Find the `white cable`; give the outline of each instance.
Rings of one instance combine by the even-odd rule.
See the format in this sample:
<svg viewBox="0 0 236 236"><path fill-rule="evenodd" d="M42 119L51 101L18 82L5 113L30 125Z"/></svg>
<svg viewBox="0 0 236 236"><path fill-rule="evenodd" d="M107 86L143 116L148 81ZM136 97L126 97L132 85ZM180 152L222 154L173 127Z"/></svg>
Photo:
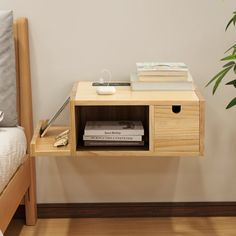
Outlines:
<svg viewBox="0 0 236 236"><path fill-rule="evenodd" d="M99 80L100 85L96 88L96 90L97 94L102 95L112 95L116 93L116 88L114 86L110 86L111 78L112 80L112 75L111 71L107 69L103 69L101 72L101 76ZM108 75L107 86L104 86L104 82L105 84L106 82L104 78L104 75L106 74Z"/></svg>
<svg viewBox="0 0 236 236"><path fill-rule="evenodd" d="M112 74L110 70L106 69L103 69L101 72L101 77L99 81L100 82L101 80L104 84L105 83L104 76L104 74L107 74L108 76L107 86L109 86L110 83L112 78Z"/></svg>

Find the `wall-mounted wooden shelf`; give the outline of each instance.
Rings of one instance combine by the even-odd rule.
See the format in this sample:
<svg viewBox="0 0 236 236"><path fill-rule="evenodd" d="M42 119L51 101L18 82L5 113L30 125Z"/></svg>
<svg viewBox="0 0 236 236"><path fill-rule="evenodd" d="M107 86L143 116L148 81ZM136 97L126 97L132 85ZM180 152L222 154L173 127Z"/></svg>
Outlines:
<svg viewBox="0 0 236 236"><path fill-rule="evenodd" d="M70 150L71 150L70 144L67 145L69 146L57 148L53 146L53 145L55 141L55 137L60 133L69 128L65 126L54 126L50 127L45 137L41 138L40 137L40 129L45 121L39 121L37 126L34 132L34 135L31 142L31 155L34 156L70 156L71 152Z"/></svg>
<svg viewBox="0 0 236 236"><path fill-rule="evenodd" d="M59 156L79 156L83 157L100 156L120 156L124 157L131 156L137 157L152 156L172 157L177 156L202 156L204 153L204 139L205 101L197 90L193 91L133 91L128 87L117 87L117 92L113 95L97 95L96 88L92 86L92 82L87 82L81 81L74 85L71 93L70 108L70 143L67 147L57 148L52 147L56 136L68 127L52 127L44 138L39 138L39 132L42 122L39 123L34 135L31 145L31 153L35 156L48 155ZM83 134L86 122L98 120L102 121L107 120L138 120L142 121L144 128L144 139L145 145L141 147L85 147L83 144Z"/></svg>

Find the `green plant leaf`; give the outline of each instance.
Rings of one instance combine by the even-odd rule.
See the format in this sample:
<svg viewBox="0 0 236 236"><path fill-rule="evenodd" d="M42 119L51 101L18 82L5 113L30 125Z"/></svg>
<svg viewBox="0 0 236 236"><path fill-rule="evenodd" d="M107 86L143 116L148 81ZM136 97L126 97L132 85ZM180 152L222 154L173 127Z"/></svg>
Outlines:
<svg viewBox="0 0 236 236"><path fill-rule="evenodd" d="M235 64L234 60L233 62L232 60L231 62L229 62L222 67L225 68L230 66L234 66Z"/></svg>
<svg viewBox="0 0 236 236"><path fill-rule="evenodd" d="M226 32L227 30L232 23L233 23L235 27L236 21L236 13L234 12L233 11L233 16L228 23L225 30Z"/></svg>
<svg viewBox="0 0 236 236"><path fill-rule="evenodd" d="M226 32L233 21L235 19L232 18L228 23L225 29Z"/></svg>
<svg viewBox="0 0 236 236"><path fill-rule="evenodd" d="M205 87L209 86L210 84L220 76L226 71L229 69L227 68L225 69L224 69L217 74L207 83Z"/></svg>
<svg viewBox="0 0 236 236"><path fill-rule="evenodd" d="M231 100L231 102L227 105L226 109L228 109L236 105L236 96L235 98Z"/></svg>
<svg viewBox="0 0 236 236"><path fill-rule="evenodd" d="M214 86L213 89L213 95L214 95L219 85L225 76L230 70L232 67L231 65L231 67L227 67L225 71L220 75L216 81Z"/></svg>
<svg viewBox="0 0 236 236"><path fill-rule="evenodd" d="M221 59L221 61L235 60L236 60L236 55L232 54L233 55L230 55L226 57Z"/></svg>
<svg viewBox="0 0 236 236"><path fill-rule="evenodd" d="M227 83L225 84L227 85L233 85L236 89L236 79L231 81Z"/></svg>
<svg viewBox="0 0 236 236"><path fill-rule="evenodd" d="M236 21L236 17L235 15L233 22L234 26L235 26Z"/></svg>
<svg viewBox="0 0 236 236"><path fill-rule="evenodd" d="M236 53L236 47L235 47L232 53L234 56Z"/></svg>
<svg viewBox="0 0 236 236"><path fill-rule="evenodd" d="M234 67L234 72L236 75L236 64Z"/></svg>
<svg viewBox="0 0 236 236"><path fill-rule="evenodd" d="M235 51L236 47L236 44L235 44L229 48L225 53L227 53L231 50L234 49Z"/></svg>

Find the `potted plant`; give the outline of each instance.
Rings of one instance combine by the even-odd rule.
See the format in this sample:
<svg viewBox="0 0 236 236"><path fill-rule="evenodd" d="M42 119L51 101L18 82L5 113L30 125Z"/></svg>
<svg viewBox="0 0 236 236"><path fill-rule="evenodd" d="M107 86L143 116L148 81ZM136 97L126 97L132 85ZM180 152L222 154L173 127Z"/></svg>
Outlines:
<svg viewBox="0 0 236 236"><path fill-rule="evenodd" d="M213 96L221 83L222 81L230 71L233 71L235 78L235 79L232 80L226 83L226 85L234 86L236 90L236 42L235 44L228 49L225 53L228 54L227 56L220 60L226 63L222 66L222 70L218 73L210 80L206 86L211 85L209 84L214 84L212 92L213 92ZM228 27L232 25L236 26L236 10L233 14L233 16L228 23L225 30L227 31ZM232 99L227 106L226 109L228 109L236 105L236 97Z"/></svg>

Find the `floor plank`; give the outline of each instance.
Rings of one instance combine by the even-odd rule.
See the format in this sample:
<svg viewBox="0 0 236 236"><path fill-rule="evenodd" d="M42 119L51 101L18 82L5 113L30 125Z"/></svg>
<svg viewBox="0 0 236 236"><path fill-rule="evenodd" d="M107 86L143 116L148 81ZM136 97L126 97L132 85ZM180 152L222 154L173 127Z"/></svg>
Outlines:
<svg viewBox="0 0 236 236"><path fill-rule="evenodd" d="M24 225L22 220L13 220L4 236L81 236L122 236L152 236L156 235L165 236L197 236L201 235L214 236L236 236L236 217L192 217L188 218L182 217L177 218L128 218L90 219L39 219L36 226L24 226Z"/></svg>

